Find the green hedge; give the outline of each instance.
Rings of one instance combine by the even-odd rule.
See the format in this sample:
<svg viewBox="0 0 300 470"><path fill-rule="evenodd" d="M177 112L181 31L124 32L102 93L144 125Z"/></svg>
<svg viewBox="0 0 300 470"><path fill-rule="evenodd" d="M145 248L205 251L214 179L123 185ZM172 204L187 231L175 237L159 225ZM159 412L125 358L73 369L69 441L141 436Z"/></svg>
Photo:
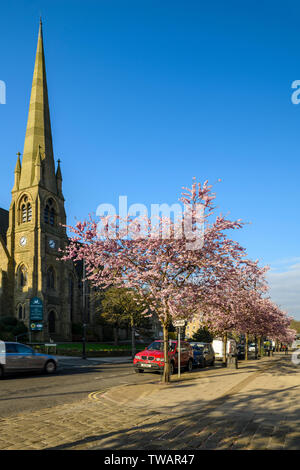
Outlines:
<svg viewBox="0 0 300 470"><path fill-rule="evenodd" d="M130 344L114 346L116 345L101 343L86 343L86 352L87 356L94 357L117 356L126 356L131 355L131 346ZM77 356L81 356L83 347L82 343L63 343L57 345L56 350L56 355ZM37 351L44 352L46 347L43 345L34 345L34 349ZM139 344L135 346L137 351L143 351L148 344ZM53 350L49 349L49 354L51 354Z"/></svg>

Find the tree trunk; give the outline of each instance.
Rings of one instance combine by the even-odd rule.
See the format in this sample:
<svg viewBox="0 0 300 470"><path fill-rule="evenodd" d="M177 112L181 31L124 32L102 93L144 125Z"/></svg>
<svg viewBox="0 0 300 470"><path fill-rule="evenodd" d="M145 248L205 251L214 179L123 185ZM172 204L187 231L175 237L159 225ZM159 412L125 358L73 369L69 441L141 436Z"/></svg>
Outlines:
<svg viewBox="0 0 300 470"><path fill-rule="evenodd" d="M246 341L245 346L245 360L248 361L248 352L249 336L247 332L245 336Z"/></svg>
<svg viewBox="0 0 300 470"><path fill-rule="evenodd" d="M115 346L119 345L118 344L118 327L113 327L114 343Z"/></svg>
<svg viewBox="0 0 300 470"><path fill-rule="evenodd" d="M169 346L168 342L169 340L168 329L168 325L164 323L163 327L164 345L164 368L162 378L162 383L166 383L170 382L170 367L168 349L169 351Z"/></svg>
<svg viewBox="0 0 300 470"><path fill-rule="evenodd" d="M258 342L258 357L261 357L262 353L261 355L261 338L259 335Z"/></svg>
<svg viewBox="0 0 300 470"><path fill-rule="evenodd" d="M131 321L131 333L132 351L132 357L133 359L136 353L136 347L135 330L135 326L134 321L132 316Z"/></svg>
<svg viewBox="0 0 300 470"><path fill-rule="evenodd" d="M223 356L222 360L223 362L223 366L226 366L227 362L227 333L228 332L224 333L223 338Z"/></svg>
<svg viewBox="0 0 300 470"><path fill-rule="evenodd" d="M255 334L255 359L259 358L258 357L258 353L257 338Z"/></svg>

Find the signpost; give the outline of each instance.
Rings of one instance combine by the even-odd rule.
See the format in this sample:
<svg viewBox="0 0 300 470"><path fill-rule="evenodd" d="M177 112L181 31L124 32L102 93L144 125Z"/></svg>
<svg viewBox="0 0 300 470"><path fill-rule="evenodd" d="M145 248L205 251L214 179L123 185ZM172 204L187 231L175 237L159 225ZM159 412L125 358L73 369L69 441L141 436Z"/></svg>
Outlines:
<svg viewBox="0 0 300 470"><path fill-rule="evenodd" d="M30 300L30 316L29 321L30 331L42 331L43 329L43 301L37 297L35 297Z"/></svg>
<svg viewBox="0 0 300 470"><path fill-rule="evenodd" d="M184 327L186 323L185 320L178 320L174 322L174 326L177 328L178 328L178 364L178 378L180 378L181 360L181 356L180 358L181 352L181 327Z"/></svg>

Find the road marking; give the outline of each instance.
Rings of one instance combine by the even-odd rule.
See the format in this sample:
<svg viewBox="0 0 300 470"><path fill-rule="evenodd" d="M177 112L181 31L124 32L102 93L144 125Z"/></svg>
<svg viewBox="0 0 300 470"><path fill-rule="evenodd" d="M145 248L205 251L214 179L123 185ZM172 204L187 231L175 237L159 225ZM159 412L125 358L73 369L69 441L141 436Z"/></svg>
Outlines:
<svg viewBox="0 0 300 470"><path fill-rule="evenodd" d="M106 390L96 391L89 394L88 397L89 400L100 401L100 400L107 390L106 388Z"/></svg>

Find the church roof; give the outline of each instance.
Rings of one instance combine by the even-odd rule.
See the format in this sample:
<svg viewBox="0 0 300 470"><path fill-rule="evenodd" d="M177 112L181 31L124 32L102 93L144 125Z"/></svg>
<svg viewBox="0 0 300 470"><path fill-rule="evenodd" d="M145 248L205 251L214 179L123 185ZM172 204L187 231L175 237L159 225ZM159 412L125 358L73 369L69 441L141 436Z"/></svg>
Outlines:
<svg viewBox="0 0 300 470"><path fill-rule="evenodd" d="M8 211L4 209L0 208L0 233L6 244L6 235L9 224L9 211Z"/></svg>

